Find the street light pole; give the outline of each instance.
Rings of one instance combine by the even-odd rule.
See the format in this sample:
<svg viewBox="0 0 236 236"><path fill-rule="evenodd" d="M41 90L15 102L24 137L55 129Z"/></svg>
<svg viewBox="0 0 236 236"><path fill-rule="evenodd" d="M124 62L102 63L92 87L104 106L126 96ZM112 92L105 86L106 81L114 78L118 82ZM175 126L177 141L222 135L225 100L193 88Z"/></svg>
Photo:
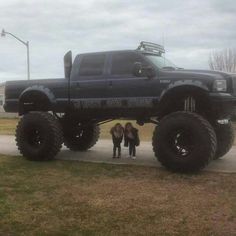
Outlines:
<svg viewBox="0 0 236 236"><path fill-rule="evenodd" d="M29 41L26 42L27 52L27 75L29 81L30 79L30 64L29 49Z"/></svg>
<svg viewBox="0 0 236 236"><path fill-rule="evenodd" d="M27 50L27 77L29 81L30 79L30 64L29 49L29 41L26 41L26 42L19 38L13 34L9 32L7 32L3 29L1 33L1 37L5 37L7 33L9 35L10 35L20 42L26 46Z"/></svg>

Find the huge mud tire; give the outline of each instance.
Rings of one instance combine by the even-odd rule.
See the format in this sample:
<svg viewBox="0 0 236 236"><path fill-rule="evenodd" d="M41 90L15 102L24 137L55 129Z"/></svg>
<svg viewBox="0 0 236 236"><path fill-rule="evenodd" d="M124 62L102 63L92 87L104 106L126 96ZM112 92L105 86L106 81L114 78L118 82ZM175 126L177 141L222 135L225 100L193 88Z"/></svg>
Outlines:
<svg viewBox="0 0 236 236"><path fill-rule="evenodd" d="M63 124L64 141L64 145L68 148L73 151L85 151L89 149L94 146L97 142L99 138L100 132L100 127L96 124L85 124L78 122L71 122L69 123L67 122Z"/></svg>
<svg viewBox="0 0 236 236"><path fill-rule="evenodd" d="M234 132L234 128L231 122L227 123L229 124L217 124L214 126L217 139L217 146L216 153L214 158L215 160L220 158L224 156L225 154L229 152L234 143L235 136Z"/></svg>
<svg viewBox="0 0 236 236"><path fill-rule="evenodd" d="M161 163L164 166L168 169L177 172L194 172L198 171L203 168L212 160L215 155L216 149L216 144L217 144L215 131L209 122L199 115L189 112L174 112L164 117L156 128L153 135L153 150L157 158Z"/></svg>
<svg viewBox="0 0 236 236"><path fill-rule="evenodd" d="M61 126L57 119L53 115L46 112L33 112L25 115L21 118L18 124L16 131L16 143L21 154L25 157L30 160L37 161L41 161L52 160L57 154L60 150L63 142L63 135Z"/></svg>

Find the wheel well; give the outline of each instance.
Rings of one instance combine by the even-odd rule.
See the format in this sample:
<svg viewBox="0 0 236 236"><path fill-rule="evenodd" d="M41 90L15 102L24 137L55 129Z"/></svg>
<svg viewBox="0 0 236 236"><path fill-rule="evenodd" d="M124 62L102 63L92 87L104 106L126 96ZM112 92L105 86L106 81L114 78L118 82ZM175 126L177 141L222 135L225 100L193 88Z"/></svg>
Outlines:
<svg viewBox="0 0 236 236"><path fill-rule="evenodd" d="M189 97L195 98L194 99L196 103L196 107L194 112L198 113L205 116L208 116L210 111L210 100L207 91L200 88L197 88L193 86L187 86L185 87L180 87L174 88L166 92L161 99L160 104L159 111L160 109L160 115L158 116L162 117L172 112L181 111L185 110L184 103L185 99Z"/></svg>
<svg viewBox="0 0 236 236"><path fill-rule="evenodd" d="M19 114L21 115L27 113L31 111L47 111L51 110L51 103L47 95L40 91L32 90L34 91L29 91L25 93L20 97L19 104Z"/></svg>

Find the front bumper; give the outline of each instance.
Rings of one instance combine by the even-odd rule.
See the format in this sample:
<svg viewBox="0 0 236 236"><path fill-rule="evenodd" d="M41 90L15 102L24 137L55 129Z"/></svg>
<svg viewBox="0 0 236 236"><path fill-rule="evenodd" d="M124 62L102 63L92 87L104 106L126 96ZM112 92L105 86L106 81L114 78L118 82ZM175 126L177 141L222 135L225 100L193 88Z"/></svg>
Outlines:
<svg viewBox="0 0 236 236"><path fill-rule="evenodd" d="M210 93L210 100L212 111L213 111L215 116L220 119L223 118L227 118L236 115L236 97L231 94L227 93Z"/></svg>

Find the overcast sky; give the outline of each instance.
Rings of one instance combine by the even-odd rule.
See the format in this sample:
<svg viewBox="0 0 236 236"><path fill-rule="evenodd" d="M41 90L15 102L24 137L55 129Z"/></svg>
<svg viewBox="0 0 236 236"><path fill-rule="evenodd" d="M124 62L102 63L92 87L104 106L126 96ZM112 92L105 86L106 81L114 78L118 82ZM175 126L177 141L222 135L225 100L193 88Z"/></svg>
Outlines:
<svg viewBox="0 0 236 236"><path fill-rule="evenodd" d="M64 0L51 1L47 0L0 0L0 27L30 42L31 72L31 78L63 77L63 55L72 48L73 55L84 52L126 49L135 49L140 41L144 40L162 44L164 42L167 51L166 56L178 66L186 68L208 68L208 56L210 51L222 49L228 47L236 47L236 0L230 0L148 0L136 0L130 1L126 0L72 0L68 1ZM0 38L0 81L12 79L26 79L26 48L11 37Z"/></svg>

